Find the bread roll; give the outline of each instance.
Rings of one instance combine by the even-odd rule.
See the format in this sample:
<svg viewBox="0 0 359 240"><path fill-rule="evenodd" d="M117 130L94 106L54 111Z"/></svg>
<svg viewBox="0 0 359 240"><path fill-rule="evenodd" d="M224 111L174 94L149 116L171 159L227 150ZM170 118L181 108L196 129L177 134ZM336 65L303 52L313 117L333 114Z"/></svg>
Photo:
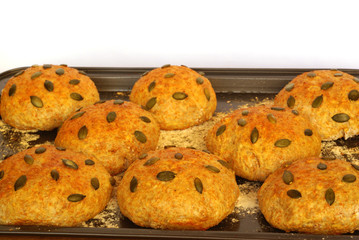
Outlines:
<svg viewBox="0 0 359 240"><path fill-rule="evenodd" d="M196 125L198 125L211 118L216 108L217 102L215 93L208 79L188 67L182 66L176 66L166 65L144 74L134 85L131 92L130 99L133 102L143 106L147 110L151 112L160 125L161 129L167 130L184 129Z"/></svg>

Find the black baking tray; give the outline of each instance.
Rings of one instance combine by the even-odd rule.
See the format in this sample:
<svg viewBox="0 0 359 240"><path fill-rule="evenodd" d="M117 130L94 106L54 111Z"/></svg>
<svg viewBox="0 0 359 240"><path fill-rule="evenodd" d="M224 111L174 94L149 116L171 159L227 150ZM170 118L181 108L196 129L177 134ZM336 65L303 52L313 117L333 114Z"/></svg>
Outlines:
<svg viewBox="0 0 359 240"><path fill-rule="evenodd" d="M336 235L313 235L297 233L286 233L272 227L267 223L260 211L250 214L242 214L234 216L239 222L232 222L228 216L220 224L205 231L180 231L158 230L139 227L126 218L120 218L119 228L102 228L78 227L68 228L29 226L6 226L0 225L0 234L13 235L54 236L95 237L138 238L149 239L273 239L359 239L359 232L357 231L352 234ZM204 72L206 77L210 80L217 95L217 112L225 112L235 109L244 104L254 104L265 99L271 99L291 80L299 74L314 69L244 69L222 68L193 68L194 70ZM127 100L133 85L143 73L154 68L114 68L92 67L74 67L85 72L95 83L99 91L101 100L116 99L122 99ZM21 134L10 129L8 134L0 133L0 149L3 159L19 151L13 143L10 148L7 143L16 139L16 134ZM7 81L16 73L28 67L21 67L7 71L0 74L0 90L4 87ZM42 136L38 140L31 142L30 146L54 140L56 135L56 130L48 132L36 132ZM359 69L338 69L355 76L359 78ZM247 181L237 177L238 184ZM358 141L354 139L348 141Z"/></svg>

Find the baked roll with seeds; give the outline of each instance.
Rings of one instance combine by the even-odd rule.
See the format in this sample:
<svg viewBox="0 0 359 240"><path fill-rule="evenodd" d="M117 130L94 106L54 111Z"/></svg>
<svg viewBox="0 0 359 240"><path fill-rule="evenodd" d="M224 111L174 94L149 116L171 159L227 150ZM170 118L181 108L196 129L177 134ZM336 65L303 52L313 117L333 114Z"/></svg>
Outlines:
<svg viewBox="0 0 359 240"><path fill-rule="evenodd" d="M55 145L63 147L86 154L99 161L101 161L110 174L115 175L123 171L136 159L142 154L156 148L159 139L160 129L158 124L151 114L136 104L119 100L111 100L104 102L100 102L82 109L74 113L67 119L59 130L55 140Z"/></svg>
<svg viewBox="0 0 359 240"><path fill-rule="evenodd" d="M176 147L149 152L133 163L125 173L119 185L117 193L117 197L121 213L139 226L163 229L183 229L204 230L216 225L220 222L233 211L239 192L234 173L230 168L227 162L214 155L197 150L185 148L174 148Z"/></svg>
<svg viewBox="0 0 359 240"><path fill-rule="evenodd" d="M111 182L111 177L103 166L94 159L89 159L85 155L49 145L41 145L43 146L31 148L16 154L8 158L0 163L0 224L13 225L35 225L58 226L76 226L87 220L92 218L104 209L110 198L112 189Z"/></svg>
<svg viewBox="0 0 359 240"><path fill-rule="evenodd" d="M259 190L258 195L259 206L266 220L273 226L288 232L292 231L316 234L338 234L352 232L359 229L359 223L357 219L357 210L359 206L359 193L357 190L359 186L358 177L359 166L340 160L326 160L315 157L297 161L286 167L281 168L267 178Z"/></svg>
<svg viewBox="0 0 359 240"><path fill-rule="evenodd" d="M6 84L2 91L1 100L1 115L4 122L16 128L26 130L30 130L34 129L47 131L59 127L68 116L73 112L82 107L90 105L99 100L99 94L95 85L89 77L84 72L62 65L52 65L46 64L42 66L35 65L14 75Z"/></svg>
<svg viewBox="0 0 359 240"><path fill-rule="evenodd" d="M309 117L314 126L316 126L323 140L333 140L344 137L345 139L359 134L359 123L356 119L359 112L359 84L359 79L353 76L343 72L335 70L314 70L316 71L306 72L296 77L281 90L275 98L275 104L292 108Z"/></svg>
<svg viewBox="0 0 359 240"><path fill-rule="evenodd" d="M165 65L160 68L155 69L149 72L144 73L140 79L134 85L130 97L131 101L140 105L145 109L152 113L160 125L160 128L166 130L183 129L200 124L211 118L216 108L217 102L215 93L209 80L204 76L185 66L177 66Z"/></svg>
<svg viewBox="0 0 359 240"><path fill-rule="evenodd" d="M284 165L305 157L315 156L319 156L321 149L321 139L317 130L309 121L309 120L298 111L269 105L262 105L257 107L243 108L239 109L228 115L219 121L208 133L206 139L206 143L208 150L217 155L230 162L237 175L249 180L264 181L267 176L283 165Z"/></svg>

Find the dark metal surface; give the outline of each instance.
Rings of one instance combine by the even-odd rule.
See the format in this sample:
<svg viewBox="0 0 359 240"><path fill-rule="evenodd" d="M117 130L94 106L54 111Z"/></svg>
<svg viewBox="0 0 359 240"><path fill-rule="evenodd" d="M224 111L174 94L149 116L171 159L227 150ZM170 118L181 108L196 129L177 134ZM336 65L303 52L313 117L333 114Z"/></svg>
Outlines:
<svg viewBox="0 0 359 240"><path fill-rule="evenodd" d="M261 213L257 212L253 214L239 214L233 213L218 225L206 231L169 231L149 229L138 227L126 218L120 220L120 228L89 228L85 227L69 228L61 228L30 226L0 226L0 234L22 235L77 236L86 236L132 238L167 239L359 239L358 233L336 236L311 235L294 233L287 233L271 227L266 221ZM279 90L289 81L297 75L311 69L194 69L206 73L206 77L210 79L217 94L218 103L217 112L224 112L235 109L244 104L253 104L264 99L272 99ZM95 83L99 91L102 100L115 99L121 99L128 100L129 93L134 83L147 68L96 68L76 67L77 69L85 71ZM0 149L5 157L18 152L16 141L21 133L9 129L9 131L0 134ZM30 143L30 147L48 141L52 143L56 135L56 130L48 132L37 132L41 138ZM25 67L10 70L0 74L0 89L4 88L6 81L17 72L27 67ZM359 77L359 70L345 69L343 71ZM239 184L246 182L243 178L236 178ZM240 220L235 222L230 220L234 218Z"/></svg>

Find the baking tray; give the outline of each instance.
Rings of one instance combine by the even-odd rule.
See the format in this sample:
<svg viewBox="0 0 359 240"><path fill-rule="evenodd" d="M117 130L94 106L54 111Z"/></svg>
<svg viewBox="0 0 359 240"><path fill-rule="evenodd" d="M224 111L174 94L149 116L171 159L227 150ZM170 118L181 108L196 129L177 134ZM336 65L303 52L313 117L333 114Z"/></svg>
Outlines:
<svg viewBox="0 0 359 240"><path fill-rule="evenodd" d="M0 235L64 236L85 237L108 237L154 239L359 239L359 230L352 234L336 235L315 235L296 233L286 233L270 226L259 211L252 213L238 214L234 212L218 225L205 231L180 231L158 230L139 227L126 218L120 218L119 228L109 228L99 227L95 228L83 227L62 228L54 227L24 226L0 226ZM292 79L299 74L314 69L270 69L194 68L194 70L204 72L206 77L210 80L216 92L218 104L216 112L226 112L237 108L242 105L253 105L265 99L271 99ZM128 100L128 96L133 85L144 72L154 68L114 68L92 67L74 67L85 72L95 83L100 93L101 100L116 99ZM8 132L0 133L0 159L4 159L21 150L17 148L16 139L20 133L9 128ZM56 130L48 132L37 132L41 138L29 143L29 147L47 142L53 142L56 135ZM4 87L6 82L16 73L29 67L21 67L7 71L0 74L0 90ZM359 139L355 138L344 141L343 139L339 140L340 144L358 146ZM358 77L359 77L359 69L338 69ZM240 184L247 181L237 177L237 182ZM235 222L231 221L233 217L239 220Z"/></svg>

